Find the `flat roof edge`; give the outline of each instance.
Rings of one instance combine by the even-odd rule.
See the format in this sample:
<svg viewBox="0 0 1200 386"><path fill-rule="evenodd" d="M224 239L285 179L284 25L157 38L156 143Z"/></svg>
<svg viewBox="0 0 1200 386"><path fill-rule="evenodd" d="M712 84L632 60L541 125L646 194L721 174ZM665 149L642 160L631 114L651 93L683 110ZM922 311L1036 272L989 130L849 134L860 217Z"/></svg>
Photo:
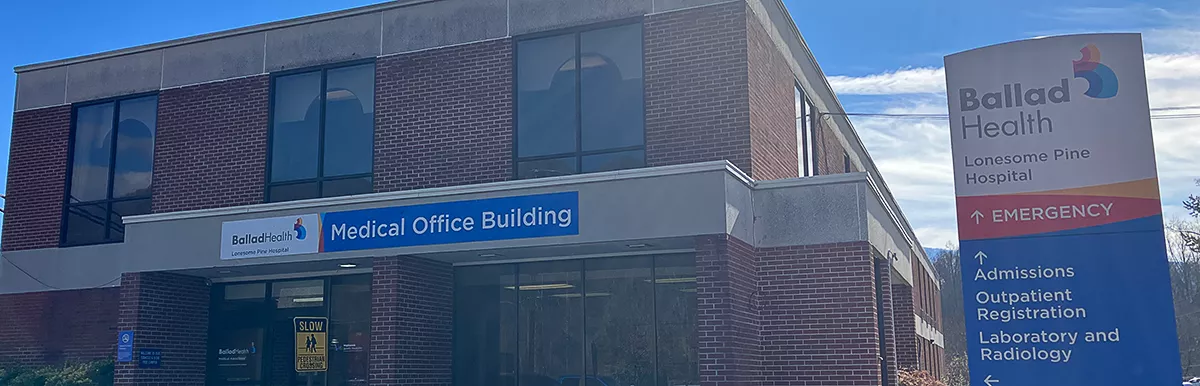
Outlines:
<svg viewBox="0 0 1200 386"><path fill-rule="evenodd" d="M97 53L43 62L24 65L14 67L14 72L18 74L26 72L58 67L109 58L168 48L223 38L260 32L348 17L406 7L427 3L436 2L442 0L408 0L406 1L391 1L342 10L299 17L232 29L142 45Z"/></svg>
<svg viewBox="0 0 1200 386"><path fill-rule="evenodd" d="M250 205L234 207L216 208L131 216L123 219L125 224L133 224L228 215L271 212L282 210L319 208L327 206L381 202L416 198L447 197L468 194L509 191L521 189L539 188L575 184L709 172L723 171L735 177L748 187L752 187L756 184L750 177L728 161L711 161L698 163L624 170L522 180L512 180L472 185L443 187L369 194Z"/></svg>

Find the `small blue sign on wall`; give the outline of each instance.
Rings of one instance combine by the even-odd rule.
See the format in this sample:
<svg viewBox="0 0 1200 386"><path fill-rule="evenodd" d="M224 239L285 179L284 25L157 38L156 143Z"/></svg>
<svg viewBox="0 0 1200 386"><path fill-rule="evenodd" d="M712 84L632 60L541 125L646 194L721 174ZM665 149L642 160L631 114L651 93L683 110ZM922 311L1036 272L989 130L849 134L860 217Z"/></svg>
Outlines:
<svg viewBox="0 0 1200 386"><path fill-rule="evenodd" d="M138 352L138 359L139 368L161 368L162 353L162 349L140 349Z"/></svg>
<svg viewBox="0 0 1200 386"><path fill-rule="evenodd" d="M118 332L117 353L117 362L131 362L133 359L134 332L130 330L126 330Z"/></svg>

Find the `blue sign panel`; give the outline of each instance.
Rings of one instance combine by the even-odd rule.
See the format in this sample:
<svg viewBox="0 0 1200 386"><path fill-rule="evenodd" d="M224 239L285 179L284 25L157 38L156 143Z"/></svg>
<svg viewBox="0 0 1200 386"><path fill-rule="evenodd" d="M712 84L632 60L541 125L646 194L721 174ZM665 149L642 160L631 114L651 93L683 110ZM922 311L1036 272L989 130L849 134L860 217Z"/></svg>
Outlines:
<svg viewBox="0 0 1200 386"><path fill-rule="evenodd" d="M321 223L321 251L328 252L470 242L557 236L578 235L578 192L573 192L557 193L394 207L323 213Z"/></svg>
<svg viewBox="0 0 1200 386"><path fill-rule="evenodd" d="M1088 229L1105 233L1060 232L1028 237L965 240L961 243L967 339L972 385L1054 385L1058 386L1109 385L1178 385L1180 372L1176 328L1173 318L1173 305L1160 215ZM1157 224L1157 230L1128 231Z"/></svg>
<svg viewBox="0 0 1200 386"><path fill-rule="evenodd" d="M126 330L118 332L117 353L117 362L132 362L133 357L134 331Z"/></svg>
<svg viewBox="0 0 1200 386"><path fill-rule="evenodd" d="M161 368L162 353L161 349L140 349L138 352L138 362L140 368Z"/></svg>

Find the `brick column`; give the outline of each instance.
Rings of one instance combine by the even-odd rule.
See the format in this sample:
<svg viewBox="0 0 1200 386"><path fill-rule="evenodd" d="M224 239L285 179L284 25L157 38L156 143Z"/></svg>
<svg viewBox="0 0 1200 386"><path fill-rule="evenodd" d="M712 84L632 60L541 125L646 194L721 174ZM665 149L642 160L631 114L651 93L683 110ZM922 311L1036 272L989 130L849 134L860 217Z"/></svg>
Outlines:
<svg viewBox="0 0 1200 386"><path fill-rule="evenodd" d="M897 367L901 369L917 369L919 365L916 346L917 341L915 316L914 312L913 287L903 283L892 284L892 291L893 313L895 318Z"/></svg>
<svg viewBox="0 0 1200 386"><path fill-rule="evenodd" d="M210 301L210 288L204 278L163 272L143 272L122 274L120 292L118 330L134 330L134 362L117 363L115 371L115 386L166 385L190 385L203 386L205 382L207 343ZM162 368L139 368L137 364L137 350L146 348L162 349ZM116 340L115 334L110 338Z"/></svg>
<svg viewBox="0 0 1200 386"><path fill-rule="evenodd" d="M876 312L880 312L881 323L883 327L882 332L885 350L882 354L887 367L888 376L886 385L898 385L896 346L896 330L893 302L891 278L892 273L891 266L891 260L875 252L874 258L880 292L881 299L876 308Z"/></svg>
<svg viewBox="0 0 1200 386"><path fill-rule="evenodd" d="M747 385L758 385L761 381L761 346L757 298L758 290L757 266L758 260L753 247L738 239L725 235L699 237L697 241L696 261L697 267L697 318L700 378L702 386Z"/></svg>
<svg viewBox="0 0 1200 386"><path fill-rule="evenodd" d="M451 384L453 293L453 270L450 264L414 257L400 256L396 257L376 257L373 262L372 293L372 332L370 350L369 385L402 385L447 386Z"/></svg>
<svg viewBox="0 0 1200 386"><path fill-rule="evenodd" d="M879 338L871 247L866 241L829 244L759 248L762 327L762 340L764 385L819 385L876 386L880 385Z"/></svg>

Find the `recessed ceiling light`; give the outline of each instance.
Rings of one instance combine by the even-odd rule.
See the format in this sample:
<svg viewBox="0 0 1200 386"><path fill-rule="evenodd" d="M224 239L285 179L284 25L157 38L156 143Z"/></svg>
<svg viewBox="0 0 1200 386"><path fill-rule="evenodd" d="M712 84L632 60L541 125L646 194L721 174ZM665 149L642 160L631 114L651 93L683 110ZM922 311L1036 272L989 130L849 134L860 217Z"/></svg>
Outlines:
<svg viewBox="0 0 1200 386"><path fill-rule="evenodd" d="M636 243L632 244L628 244L627 247L630 248L636 249L637 248L644 248L650 246L649 244L643 243Z"/></svg>
<svg viewBox="0 0 1200 386"><path fill-rule="evenodd" d="M342 263L338 265L341 268L356 268L358 265L354 263Z"/></svg>
<svg viewBox="0 0 1200 386"><path fill-rule="evenodd" d="M230 274L234 272L235 271L229 270L221 270L217 272L219 273L217 274Z"/></svg>
<svg viewBox="0 0 1200 386"><path fill-rule="evenodd" d="M482 253L478 255L478 256L482 258L492 258L501 256L500 254L494 253Z"/></svg>

